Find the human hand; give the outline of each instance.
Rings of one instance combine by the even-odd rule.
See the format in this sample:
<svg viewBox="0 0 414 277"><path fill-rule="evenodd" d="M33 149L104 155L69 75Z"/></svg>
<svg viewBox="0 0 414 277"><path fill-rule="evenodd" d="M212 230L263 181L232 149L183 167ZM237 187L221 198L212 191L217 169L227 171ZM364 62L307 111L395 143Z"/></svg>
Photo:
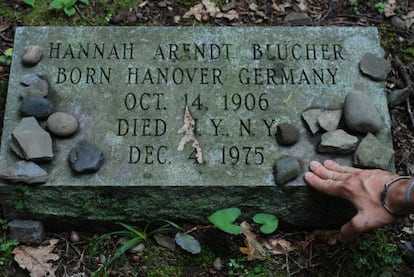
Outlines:
<svg viewBox="0 0 414 277"><path fill-rule="evenodd" d="M351 202L357 208L357 214L341 228L341 241L348 242L354 238L356 234L378 228L393 222L395 219L390 213L385 210L381 203L381 192L384 187L384 184L399 176L383 170L376 169L372 170L364 170L340 165L331 160L327 160L322 164L316 161L310 162L310 170L313 172L305 172L305 181L311 186L320 191L333 196L338 196Z"/></svg>

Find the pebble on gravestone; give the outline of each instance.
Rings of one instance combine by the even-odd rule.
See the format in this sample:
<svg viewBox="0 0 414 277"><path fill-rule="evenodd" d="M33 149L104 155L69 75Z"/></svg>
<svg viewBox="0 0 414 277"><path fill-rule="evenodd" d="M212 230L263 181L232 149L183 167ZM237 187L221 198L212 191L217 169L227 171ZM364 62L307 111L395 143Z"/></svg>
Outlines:
<svg viewBox="0 0 414 277"><path fill-rule="evenodd" d="M10 182L22 182L28 184L32 184L45 183L48 178L47 172L40 167L36 164L30 161L18 161L13 165L3 170L0 170L0 179Z"/></svg>
<svg viewBox="0 0 414 277"><path fill-rule="evenodd" d="M333 131L337 129L342 115L342 110L329 110L322 112L318 119L319 126L323 129L327 131Z"/></svg>
<svg viewBox="0 0 414 277"><path fill-rule="evenodd" d="M28 243L39 244L43 242L45 235L44 228L43 224L39 221L29 220L18 220L16 219L9 222L8 226L10 234L10 237L22 243Z"/></svg>
<svg viewBox="0 0 414 277"><path fill-rule="evenodd" d="M386 79L388 75L391 70L391 66L390 62L383 58L378 57L374 55L371 53L366 53L362 58L360 61L359 65L361 72L368 76L372 79L378 81L386 80Z"/></svg>
<svg viewBox="0 0 414 277"><path fill-rule="evenodd" d="M21 82L23 85L28 86L32 85L39 81L39 80L43 80L36 74L32 73L31 74L27 74L22 77Z"/></svg>
<svg viewBox="0 0 414 277"><path fill-rule="evenodd" d="M411 93L411 91L407 86L406 88L394 90L388 93L387 97L388 105L392 108L405 102Z"/></svg>
<svg viewBox="0 0 414 277"><path fill-rule="evenodd" d="M57 136L63 137L67 137L70 136L76 132L78 128L78 124L77 120L73 115L66 113L61 112L57 112L50 115L47 120L47 127L49 131L53 134Z"/></svg>
<svg viewBox="0 0 414 277"><path fill-rule="evenodd" d="M379 131L382 127L382 121L380 115L378 111L374 105L372 99L366 94L360 91L356 91L348 94L345 99L344 106L344 117L345 123L349 130L365 134L368 133L375 133Z"/></svg>
<svg viewBox="0 0 414 277"><path fill-rule="evenodd" d="M86 141L82 140L75 145L70 151L68 159L72 169L76 172L81 173L91 173L95 172L99 170L103 164L104 160L104 155L102 151L98 148L94 146Z"/></svg>
<svg viewBox="0 0 414 277"><path fill-rule="evenodd" d="M279 145L288 146L295 144L299 139L300 134L298 129L293 125L288 123L282 123L277 126L276 137L276 139Z"/></svg>
<svg viewBox="0 0 414 277"><path fill-rule="evenodd" d="M304 120L309 129L312 133L314 136L320 129L320 127L318 121L320 115L322 114L323 110L321 109L310 109L302 113L302 117Z"/></svg>
<svg viewBox="0 0 414 277"><path fill-rule="evenodd" d="M301 172L301 167L297 159L289 156L290 157L284 157L276 161L274 165L274 172L276 184L281 185L283 185L292 180L296 178Z"/></svg>
<svg viewBox="0 0 414 277"><path fill-rule="evenodd" d="M339 154L350 154L354 152L358 143L358 137L350 135L343 130L339 129L325 133L321 136L321 141L318 147L318 153Z"/></svg>
<svg viewBox="0 0 414 277"><path fill-rule="evenodd" d="M53 107L52 103L48 100L42 97L36 96L28 96L23 99L19 110L23 116L32 116L36 118L37 119L44 119L48 117L52 112L53 111Z"/></svg>
<svg viewBox="0 0 414 277"><path fill-rule="evenodd" d="M22 58L22 63L26 66L33 66L37 64L40 60L42 58L43 52L43 48L39 46L35 45L33 45L25 48L24 51Z"/></svg>
<svg viewBox="0 0 414 277"><path fill-rule="evenodd" d="M354 155L353 164L358 167L365 168L376 168L387 169L390 162L394 154L394 149L384 146L373 134L369 133L360 143Z"/></svg>
<svg viewBox="0 0 414 277"><path fill-rule="evenodd" d="M49 90L49 85L47 82L47 81L40 79L39 81L28 86L23 88L23 90L21 94L21 97L35 96L40 97L44 97L48 96Z"/></svg>
<svg viewBox="0 0 414 277"><path fill-rule="evenodd" d="M285 16L284 21L285 23L289 23L291 25L312 25L312 19L305 13L291 12Z"/></svg>
<svg viewBox="0 0 414 277"><path fill-rule="evenodd" d="M20 150L20 154L27 160L38 161L47 161L53 159L52 140L49 133L44 130L38 123L34 117L27 117L23 118L16 128L12 132L12 137L14 145Z"/></svg>

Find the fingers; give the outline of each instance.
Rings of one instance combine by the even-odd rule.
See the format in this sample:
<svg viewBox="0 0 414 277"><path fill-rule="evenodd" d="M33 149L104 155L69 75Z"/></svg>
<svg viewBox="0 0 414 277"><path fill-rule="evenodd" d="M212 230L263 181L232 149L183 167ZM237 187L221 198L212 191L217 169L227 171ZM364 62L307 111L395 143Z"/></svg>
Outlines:
<svg viewBox="0 0 414 277"><path fill-rule="evenodd" d="M339 191L337 181L335 181L331 179L323 179L317 175L311 172L306 172L304 176L306 182L313 187L318 190L333 196L339 196Z"/></svg>
<svg viewBox="0 0 414 277"><path fill-rule="evenodd" d="M361 171L362 170L357 168L345 166L340 165L335 162L331 160L325 160L324 162L324 166L329 169L333 171L344 173L351 173L359 171Z"/></svg>
<svg viewBox="0 0 414 277"><path fill-rule="evenodd" d="M342 181L348 178L349 174L341 171L334 170L341 166L334 164L333 165L329 164L329 166L333 167L333 169L330 169L316 161L312 161L310 164L310 168L312 172L313 172L321 178L324 179L331 179L337 181ZM341 168L339 169L343 170L345 169Z"/></svg>

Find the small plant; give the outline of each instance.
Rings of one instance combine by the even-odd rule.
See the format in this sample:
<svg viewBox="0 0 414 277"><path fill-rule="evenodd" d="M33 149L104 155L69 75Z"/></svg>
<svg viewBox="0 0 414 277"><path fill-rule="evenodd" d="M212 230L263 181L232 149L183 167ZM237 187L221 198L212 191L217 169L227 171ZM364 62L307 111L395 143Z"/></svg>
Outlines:
<svg viewBox="0 0 414 277"><path fill-rule="evenodd" d="M75 4L78 2L82 3L85 5L89 5L89 0L54 0L50 3L50 7L57 9L63 10L67 16L71 16L75 14L76 13Z"/></svg>
<svg viewBox="0 0 414 277"><path fill-rule="evenodd" d="M5 263L11 260L12 256L12 252L15 247L19 244L16 240L12 239L8 239L6 236L6 232L8 227L7 222L8 221L4 219L0 219L0 228L1 226L0 235L1 235L0 240L0 272L2 272L2 269Z"/></svg>
<svg viewBox="0 0 414 277"><path fill-rule="evenodd" d="M23 4L24 3L32 7L34 7L35 1L36 0L23 0Z"/></svg>
<svg viewBox="0 0 414 277"><path fill-rule="evenodd" d="M164 232L169 231L173 229L177 232L175 238L177 244L183 249L193 254L198 254L201 250L200 244L195 238L190 235L186 233L184 229L178 225L170 221L166 220L156 220L147 224L142 231L137 229L132 226L122 223L117 223L125 229L108 233L101 236L96 240L94 248L104 240L112 236L120 236L129 239L125 242L118 248L116 250L114 254L102 267L97 273L101 274L103 270L107 269L110 265L127 251L140 243L148 240L152 236L156 234ZM163 225L155 227L153 230L149 228L158 222L164 223ZM97 276L102 276L100 275L94 275Z"/></svg>
<svg viewBox="0 0 414 277"><path fill-rule="evenodd" d="M358 12L358 0L349 0L349 3L351 7L352 11L356 12L357 10Z"/></svg>
<svg viewBox="0 0 414 277"><path fill-rule="evenodd" d="M8 66L10 66L12 59L13 48L11 48L7 49L4 53L5 54L0 55L0 64Z"/></svg>
<svg viewBox="0 0 414 277"><path fill-rule="evenodd" d="M385 3L383 2L379 2L375 4L375 7L380 14L384 13L385 7Z"/></svg>

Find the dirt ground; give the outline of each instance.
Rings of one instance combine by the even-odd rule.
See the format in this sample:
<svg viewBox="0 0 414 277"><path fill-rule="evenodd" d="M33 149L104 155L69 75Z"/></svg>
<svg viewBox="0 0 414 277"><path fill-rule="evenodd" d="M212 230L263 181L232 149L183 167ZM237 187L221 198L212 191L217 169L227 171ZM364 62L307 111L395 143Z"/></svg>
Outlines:
<svg viewBox="0 0 414 277"><path fill-rule="evenodd" d="M203 1L204 6L197 6L201 1L182 0L176 1L136 1L90 0L88 6L79 1L75 6L75 15L69 17L61 10L49 9L49 1L36 1L33 8L19 0L0 1L0 57L5 56L8 49L13 47L13 37L16 26L27 25L123 25L172 26L183 25L240 26L263 25L269 26L300 25L304 22L285 22L286 15L296 12L306 13L312 26L376 26L379 30L386 57L392 64L392 70L386 82L387 94L406 88L411 94L390 110L395 151L395 163L398 174L414 174L414 92L414 2L410 0L400 1L360 1L356 0L342 1L332 0L260 1ZM183 226L186 230L200 241L203 251L198 255L191 255L179 249L171 250L163 247L152 238L145 241L145 249L141 252L125 254L110 266L94 276L351 276L414 276L414 216L398 219L396 223L378 231L362 235L351 244L342 244L333 239L331 231L313 231L279 232L266 240L281 244L287 241L291 245L281 249L289 250L262 260L246 261L246 256L239 251L239 247L244 245L244 237L227 235L211 226ZM97 233L79 233L73 230L61 233L47 233L47 239L60 239L53 251L60 257L54 264L57 276L89 276L100 268L121 244L120 236L113 236L99 242ZM7 232L2 230L3 242L0 246L0 276L28 276L28 271L23 270L11 259L1 260L2 253L6 253ZM0 104L4 106L10 67L6 60L0 63ZM209 10L213 2L220 9L220 13ZM164 232L165 237L172 236L174 232ZM4 108L0 108L1 123Z"/></svg>

